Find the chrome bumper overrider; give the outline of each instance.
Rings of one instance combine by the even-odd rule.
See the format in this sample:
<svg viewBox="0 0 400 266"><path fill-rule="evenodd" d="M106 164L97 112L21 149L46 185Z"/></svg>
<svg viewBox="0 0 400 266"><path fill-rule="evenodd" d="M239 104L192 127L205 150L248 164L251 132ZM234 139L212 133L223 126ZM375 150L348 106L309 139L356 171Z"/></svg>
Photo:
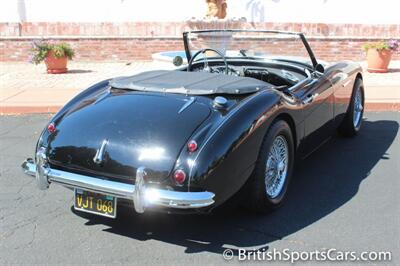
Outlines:
<svg viewBox="0 0 400 266"><path fill-rule="evenodd" d="M68 172L50 168L47 163L46 157L44 152L39 150L36 156L36 165L33 159L28 159L22 163L22 168L25 174L35 176L39 189L43 190L48 188L51 183L56 183L67 187L76 188L109 195L119 198L129 199L133 201L136 212L143 213L146 207L154 205L173 208L186 209L192 209L210 206L214 203L214 194L206 191L202 192L187 192L173 191L146 187L144 178L146 170L142 167L138 168L136 174L136 181L135 185L101 179L83 175Z"/></svg>

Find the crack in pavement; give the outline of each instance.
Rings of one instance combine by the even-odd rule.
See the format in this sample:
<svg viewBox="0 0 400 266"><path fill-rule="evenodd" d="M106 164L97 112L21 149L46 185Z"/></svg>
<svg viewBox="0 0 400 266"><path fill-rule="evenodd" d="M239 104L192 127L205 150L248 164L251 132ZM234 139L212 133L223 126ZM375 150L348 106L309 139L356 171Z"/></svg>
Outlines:
<svg viewBox="0 0 400 266"><path fill-rule="evenodd" d="M36 222L34 225L34 227L32 233L32 238L28 243L26 246L28 247L31 246L34 241L36 236L37 224Z"/></svg>

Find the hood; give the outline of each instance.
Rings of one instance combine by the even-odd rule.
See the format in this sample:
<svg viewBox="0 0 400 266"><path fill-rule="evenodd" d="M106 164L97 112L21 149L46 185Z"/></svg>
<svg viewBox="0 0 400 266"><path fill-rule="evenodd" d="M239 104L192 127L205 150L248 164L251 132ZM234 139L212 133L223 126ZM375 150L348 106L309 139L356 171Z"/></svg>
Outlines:
<svg viewBox="0 0 400 266"><path fill-rule="evenodd" d="M185 146L193 132L210 114L210 109L207 105L200 103L185 95L148 93L135 91L111 89L96 97L86 99L73 106L65 115L56 122L56 132L50 136L48 144L49 154L49 162L53 167L63 168L92 175L133 180L138 167L143 166L147 169L150 180L159 181L168 177L174 166L181 150Z"/></svg>

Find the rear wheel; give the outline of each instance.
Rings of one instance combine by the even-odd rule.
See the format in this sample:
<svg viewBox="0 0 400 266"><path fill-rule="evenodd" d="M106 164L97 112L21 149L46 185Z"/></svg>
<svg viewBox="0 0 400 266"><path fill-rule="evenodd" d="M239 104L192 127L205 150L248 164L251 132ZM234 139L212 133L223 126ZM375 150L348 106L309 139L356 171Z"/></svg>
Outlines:
<svg viewBox="0 0 400 266"><path fill-rule="evenodd" d="M247 200L243 202L249 209L258 212L268 212L277 208L284 202L288 186L292 173L294 158L294 147L291 129L285 121L279 120L272 125L265 136L255 167L254 171L247 185Z"/></svg>
<svg viewBox="0 0 400 266"><path fill-rule="evenodd" d="M339 133L347 137L351 137L357 134L361 127L363 118L364 106L364 92L363 83L362 79L357 79L355 83L351 100L348 110L344 119L339 129Z"/></svg>

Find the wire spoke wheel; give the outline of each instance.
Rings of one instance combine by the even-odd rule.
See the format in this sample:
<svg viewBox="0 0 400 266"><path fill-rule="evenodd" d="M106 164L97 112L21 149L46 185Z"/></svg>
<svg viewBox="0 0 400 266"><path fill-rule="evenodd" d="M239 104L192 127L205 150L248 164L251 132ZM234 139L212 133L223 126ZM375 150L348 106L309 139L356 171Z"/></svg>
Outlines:
<svg viewBox="0 0 400 266"><path fill-rule="evenodd" d="M286 139L282 135L278 135L275 139L268 154L266 162L265 179L266 192L269 198L274 198L278 197L282 190L287 176L288 168L288 152L289 154L288 145Z"/></svg>
<svg viewBox="0 0 400 266"><path fill-rule="evenodd" d="M360 126L362 118L363 107L363 103L362 96L360 88L358 88L355 94L354 102L353 119L353 124L355 128L358 128Z"/></svg>

